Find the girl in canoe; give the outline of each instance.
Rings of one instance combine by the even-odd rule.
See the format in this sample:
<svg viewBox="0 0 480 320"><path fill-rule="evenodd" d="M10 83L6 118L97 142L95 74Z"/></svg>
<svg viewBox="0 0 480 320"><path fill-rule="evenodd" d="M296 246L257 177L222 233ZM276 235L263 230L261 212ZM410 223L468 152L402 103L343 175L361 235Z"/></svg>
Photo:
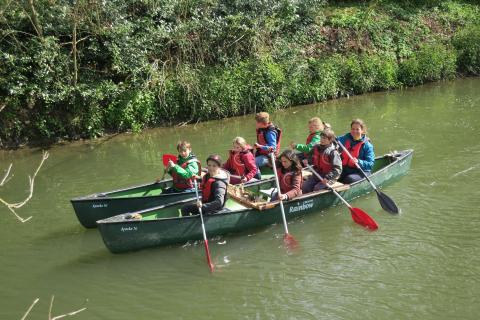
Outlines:
<svg viewBox="0 0 480 320"><path fill-rule="evenodd" d="M181 192L194 191L194 186L193 182L194 176L198 175L199 177L201 171L200 162L192 152L191 146L189 142L185 141L180 141L177 145L177 150L179 154L178 159L176 164L170 159L166 170L172 177L173 181L173 185L171 188L164 190L163 194L164 193L174 193Z"/></svg>
<svg viewBox="0 0 480 320"><path fill-rule="evenodd" d="M257 172L257 168L255 162L255 158L252 152L252 147L246 143L245 139L241 137L236 137L233 141L233 149L229 153L229 158L223 166L223 170L224 169L230 172L230 183L233 184L245 183L253 179Z"/></svg>
<svg viewBox="0 0 480 320"><path fill-rule="evenodd" d="M327 129L321 133L321 139L319 144L315 145L312 158L313 168L323 179L318 179L316 175L312 174L304 183L302 189L303 193L307 193L320 190L326 188L327 184L331 185L340 177L342 170L342 161L334 143L335 139L334 131ZM304 162L305 166L307 161L305 158Z"/></svg>
<svg viewBox="0 0 480 320"><path fill-rule="evenodd" d="M281 200L290 200L301 195L302 193L302 167L300 162L297 156L293 150L284 150L276 161L277 173L279 181L281 194ZM272 201L278 200L278 194L276 191L272 196Z"/></svg>
<svg viewBox="0 0 480 320"><path fill-rule="evenodd" d="M210 155L206 160L208 171L202 178L201 189L202 190L201 201L195 201L186 205L181 208L182 216L185 216L193 214L199 214L199 208L201 208L203 214L212 214L221 211L224 207L226 201L227 187L229 180L229 173L221 168L222 164L221 159L218 155Z"/></svg>
<svg viewBox="0 0 480 320"><path fill-rule="evenodd" d="M313 149L314 145L320 143L320 133L326 128L331 126L325 123L318 117L313 117L308 122L308 126L309 134L307 137L305 144L297 144L292 141L290 145L291 149L296 150L302 152L298 154L300 161L303 161L303 159L307 159Z"/></svg>
<svg viewBox="0 0 480 320"><path fill-rule="evenodd" d="M349 184L362 179L363 175L356 166L356 163L368 176L371 173L375 159L374 149L372 144L366 135L367 133L367 128L364 122L360 119L354 119L351 123L351 128L350 132L342 136L338 137L338 141L342 143L345 148L347 148L350 154L353 157L353 161L341 147L340 148L343 168L342 174L339 180L343 183Z"/></svg>

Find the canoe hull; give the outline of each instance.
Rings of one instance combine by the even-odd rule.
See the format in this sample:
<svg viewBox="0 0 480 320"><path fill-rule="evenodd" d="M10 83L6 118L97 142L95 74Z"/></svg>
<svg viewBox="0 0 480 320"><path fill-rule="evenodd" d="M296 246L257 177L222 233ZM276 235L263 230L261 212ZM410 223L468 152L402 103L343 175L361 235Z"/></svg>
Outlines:
<svg viewBox="0 0 480 320"><path fill-rule="evenodd" d="M161 190L172 186L172 179L168 179L160 182L128 187L127 188L89 195L72 199L71 202L78 220L86 228L96 228L96 221L115 216L124 213L133 212L159 206L186 199L190 199L195 197L195 191L166 194L159 194ZM270 174L271 169L261 173L267 178ZM151 193L156 195L149 195Z"/></svg>
<svg viewBox="0 0 480 320"><path fill-rule="evenodd" d="M125 220L125 215L120 215L109 219L97 222L105 244L111 252L116 253L137 250L149 247L153 247L180 243L184 243L190 240L202 240L201 222L198 216L144 220ZM277 206L263 211L258 211L254 209L242 209L218 214L204 216L205 225L208 236L212 237L270 225L282 222L281 209ZM307 194L291 201L284 202L285 212L287 220L295 219L308 213L318 211L342 203L331 191L320 195ZM408 150L401 153L397 160L384 168L374 173L370 178L378 186L386 186L407 173L410 167L413 151ZM373 191L367 181L364 179L351 185L350 188L339 193L348 201Z"/></svg>
<svg viewBox="0 0 480 320"><path fill-rule="evenodd" d="M72 199L71 202L78 220L86 228L96 228L96 221L124 213L132 212L166 204L195 196L195 192L189 192L166 194L161 194L161 189L171 186L171 178L157 183L152 183L133 186L127 188L109 191L104 193L98 193L82 197Z"/></svg>

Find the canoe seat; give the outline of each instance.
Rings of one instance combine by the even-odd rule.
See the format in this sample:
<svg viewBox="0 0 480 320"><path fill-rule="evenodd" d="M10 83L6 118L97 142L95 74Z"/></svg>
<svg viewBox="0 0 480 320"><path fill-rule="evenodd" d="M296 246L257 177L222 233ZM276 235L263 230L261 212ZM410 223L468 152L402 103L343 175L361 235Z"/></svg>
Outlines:
<svg viewBox="0 0 480 320"><path fill-rule="evenodd" d="M310 170L307 170L303 169L302 172L302 177L305 182L308 178L309 177L313 174Z"/></svg>
<svg viewBox="0 0 480 320"><path fill-rule="evenodd" d="M272 188L268 189L263 189L259 190L260 192L261 193L269 197L271 197L273 192L276 191L276 188Z"/></svg>

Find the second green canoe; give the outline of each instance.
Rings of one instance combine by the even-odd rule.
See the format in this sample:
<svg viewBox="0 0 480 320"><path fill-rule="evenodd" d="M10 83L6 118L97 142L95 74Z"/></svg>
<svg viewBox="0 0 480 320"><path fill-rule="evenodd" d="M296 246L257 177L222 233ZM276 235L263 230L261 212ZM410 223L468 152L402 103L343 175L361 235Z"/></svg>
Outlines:
<svg viewBox="0 0 480 320"><path fill-rule="evenodd" d="M104 243L111 252L116 253L141 249L202 239L202 232L200 219L196 216L181 217L179 213L182 206L191 199L177 202L137 212L120 215L97 221ZM226 202L226 208L223 212L204 216L206 230L209 237L227 234L282 222L280 209L277 202L273 202L267 205L264 210L259 210L245 206L230 198ZM386 155L376 159L374 170L370 178L377 186L384 186L407 173L410 167L413 150L407 150L400 152ZM296 218L310 212L341 204L340 200L331 192L326 190L302 195L292 200L284 202L285 211L287 220ZM370 184L364 179L349 185L348 189L338 192L348 201L373 191ZM244 188L259 197L263 194L262 190L268 190L274 186L273 179L256 183Z"/></svg>

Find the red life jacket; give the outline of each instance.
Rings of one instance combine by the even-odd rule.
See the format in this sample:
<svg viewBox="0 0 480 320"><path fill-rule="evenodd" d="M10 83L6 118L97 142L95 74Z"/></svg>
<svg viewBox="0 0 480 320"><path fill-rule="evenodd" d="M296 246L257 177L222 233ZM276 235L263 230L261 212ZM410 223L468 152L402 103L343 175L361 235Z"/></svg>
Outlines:
<svg viewBox="0 0 480 320"><path fill-rule="evenodd" d="M202 180L201 188L202 190L202 201L203 203L207 203L213 201L214 195L212 191L212 186L215 181L220 181L226 184L227 186L227 182L225 179L212 177L207 173L208 174L205 174ZM224 204L226 201L226 197L227 193L225 193L225 195Z"/></svg>
<svg viewBox="0 0 480 320"><path fill-rule="evenodd" d="M245 164L246 160L244 158L252 149L248 144L243 151L239 152L234 152L232 149L230 152L230 156L232 157L232 161L231 162L236 175L240 176L242 177L248 173L245 169Z"/></svg>
<svg viewBox="0 0 480 320"><path fill-rule="evenodd" d="M319 150L319 146L318 145L314 147L314 151L312 161L318 173L324 178L324 176L328 173L332 171L333 167L333 166L330 159L328 154Z"/></svg>
<svg viewBox="0 0 480 320"><path fill-rule="evenodd" d="M280 188L281 194L284 194L292 190L293 186L293 179L296 174L295 172L290 171L283 173L281 168L277 169L278 180L279 178ZM301 183L300 188L302 187L303 179L301 179ZM301 175L301 171L299 174Z"/></svg>
<svg viewBox="0 0 480 320"><path fill-rule="evenodd" d="M190 178L186 179L179 176L176 172L177 171L171 171L171 174L173 182L173 186L177 189L183 190L188 189L194 188L193 178ZM191 162L197 162L198 164L198 171L195 175L200 175L201 171L201 164L199 160L195 158L193 158L183 163L181 166L184 170Z"/></svg>
<svg viewBox="0 0 480 320"><path fill-rule="evenodd" d="M310 133L307 137L306 141L306 145L307 145L311 142L313 138L317 133L318 132L312 132L314 133ZM309 153L304 152L303 155L304 153L304 158L307 159L309 155Z"/></svg>
<svg viewBox="0 0 480 320"><path fill-rule="evenodd" d="M361 149L365 142L363 140L352 147L351 148L351 143L350 139L346 139L345 143L344 144L345 147L353 157L358 159L360 152ZM342 159L342 166L347 166L352 168L356 168L355 164L350 158L345 151L345 150L342 149L341 157Z"/></svg>
<svg viewBox="0 0 480 320"><path fill-rule="evenodd" d="M311 133L307 136L306 143L308 145L316 134L318 133L316 132L312 132L314 133Z"/></svg>
<svg viewBox="0 0 480 320"><path fill-rule="evenodd" d="M275 130L277 133L277 138L275 151L275 155L278 156L280 149L281 140L282 136L282 130L271 123L268 124L270 125L266 128L258 128L256 129L257 137L257 143L263 146L267 144L265 137L266 132L270 131L271 130ZM261 149L257 149L257 155L268 155L269 151Z"/></svg>

